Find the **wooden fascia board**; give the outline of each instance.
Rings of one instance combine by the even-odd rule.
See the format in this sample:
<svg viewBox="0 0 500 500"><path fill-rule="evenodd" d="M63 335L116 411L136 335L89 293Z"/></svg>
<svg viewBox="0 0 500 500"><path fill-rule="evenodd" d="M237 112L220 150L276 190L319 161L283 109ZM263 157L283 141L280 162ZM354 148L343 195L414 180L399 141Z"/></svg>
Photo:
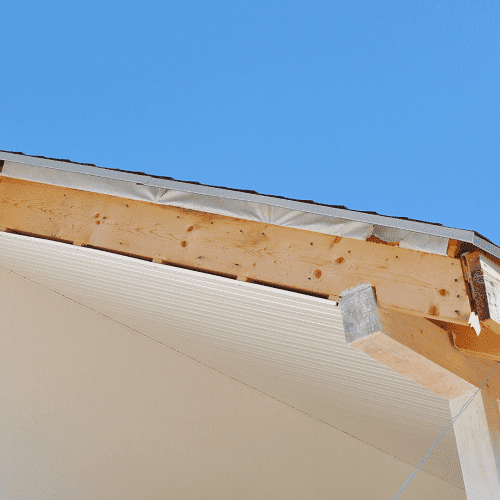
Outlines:
<svg viewBox="0 0 500 500"><path fill-rule="evenodd" d="M327 297L339 297L343 290L369 281L376 287L379 302L384 308L466 325L471 312L459 259L381 244L185 209L0 176L0 225L12 231L123 253L192 269L235 277L242 276L249 280L298 290Z"/></svg>
<svg viewBox="0 0 500 500"><path fill-rule="evenodd" d="M494 366L496 362L472 357L456 348L451 337L446 331L427 319L402 313L384 308L377 304L376 291L369 285L361 285L345 292L339 301L342 314L347 343L393 370L447 399L452 400L478 387L484 378ZM496 399L500 399L500 370L493 372L484 390Z"/></svg>

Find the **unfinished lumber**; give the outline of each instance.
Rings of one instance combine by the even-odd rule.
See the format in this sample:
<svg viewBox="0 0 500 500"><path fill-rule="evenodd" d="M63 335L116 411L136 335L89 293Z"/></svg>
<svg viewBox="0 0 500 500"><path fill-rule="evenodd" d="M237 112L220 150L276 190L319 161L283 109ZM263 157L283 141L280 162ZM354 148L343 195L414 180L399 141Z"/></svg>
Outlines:
<svg viewBox="0 0 500 500"><path fill-rule="evenodd" d="M386 245L191 210L0 176L0 225L20 233L72 242L80 241L87 246L149 259L159 259L168 264L230 276L245 276L250 280L338 298L342 291L369 280L377 289L378 301L383 307L417 316L434 318L466 325L471 312L459 259Z"/></svg>
<svg viewBox="0 0 500 500"><path fill-rule="evenodd" d="M361 285L343 293L339 300L343 320L346 342L400 374L426 387L446 399L453 399L473 389L473 385L443 366L453 364L453 359L446 333L424 319L384 309L378 306L373 287L369 285Z"/></svg>
<svg viewBox="0 0 500 500"><path fill-rule="evenodd" d="M475 329L469 326L436 321L435 323L449 333L453 339L455 347L461 351L471 356L484 359L496 360L500 360L500 335L489 328L483 326L478 336Z"/></svg>
<svg viewBox="0 0 500 500"><path fill-rule="evenodd" d="M426 319L386 309L377 304L378 295L369 283L345 291L339 300L346 339L348 344L397 372L449 400L457 397L479 386L486 375L496 363L493 361L474 358L455 348L451 335L437 325ZM491 396L500 400L500 370L491 376L491 381L485 389Z"/></svg>
<svg viewBox="0 0 500 500"><path fill-rule="evenodd" d="M457 239L449 239L447 249L447 255L450 257L455 258L458 254L460 249L461 243L462 242L455 240Z"/></svg>

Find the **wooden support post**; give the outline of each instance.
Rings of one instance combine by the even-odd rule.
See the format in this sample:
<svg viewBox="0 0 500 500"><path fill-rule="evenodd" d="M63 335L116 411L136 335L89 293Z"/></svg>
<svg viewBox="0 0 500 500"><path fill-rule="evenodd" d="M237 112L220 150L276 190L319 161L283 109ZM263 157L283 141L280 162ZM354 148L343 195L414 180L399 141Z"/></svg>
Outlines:
<svg viewBox="0 0 500 500"><path fill-rule="evenodd" d="M482 389L462 414L454 423L454 429L459 453L462 472L468 500L498 500L500 496L500 414L498 401L489 395ZM450 408L452 417L456 416L475 391L472 391L450 401Z"/></svg>
<svg viewBox="0 0 500 500"><path fill-rule="evenodd" d="M465 279L468 285L470 297L471 308L477 315L482 325L500 335L500 267L477 251L463 255L462 259Z"/></svg>
<svg viewBox="0 0 500 500"><path fill-rule="evenodd" d="M374 289L371 285L360 285L344 292L339 300L344 326L346 341L354 347L399 373L447 399L453 399L474 389L474 385L455 373L464 369L463 362L460 358L461 353L454 349L446 332L426 319L383 309L377 305Z"/></svg>

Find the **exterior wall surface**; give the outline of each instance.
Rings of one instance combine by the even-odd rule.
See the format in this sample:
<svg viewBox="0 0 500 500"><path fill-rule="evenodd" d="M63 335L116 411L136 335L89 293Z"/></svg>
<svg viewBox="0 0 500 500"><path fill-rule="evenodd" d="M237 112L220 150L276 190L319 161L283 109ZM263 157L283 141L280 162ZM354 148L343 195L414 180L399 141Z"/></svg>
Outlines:
<svg viewBox="0 0 500 500"><path fill-rule="evenodd" d="M0 498L22 500L27 499L219 499L390 499L413 471L413 467L272 398L168 348L60 295L0 268ZM402 495L402 499L465 499L465 491L421 470Z"/></svg>

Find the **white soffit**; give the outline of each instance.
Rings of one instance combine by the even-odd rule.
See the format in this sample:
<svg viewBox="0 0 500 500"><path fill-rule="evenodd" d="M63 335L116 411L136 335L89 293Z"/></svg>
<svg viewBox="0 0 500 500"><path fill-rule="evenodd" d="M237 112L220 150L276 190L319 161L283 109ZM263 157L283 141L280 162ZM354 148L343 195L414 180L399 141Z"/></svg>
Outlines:
<svg viewBox="0 0 500 500"><path fill-rule="evenodd" d="M5 160L2 175L10 177L137 200L189 209L311 231L338 236L364 240L373 235L385 241L401 241L398 246L445 256L450 238L470 243L500 258L500 248L478 235L473 231L446 227L440 225L344 209L245 192L165 179L64 161L41 158L0 151L0 159Z"/></svg>
<svg viewBox="0 0 500 500"><path fill-rule="evenodd" d="M335 302L278 289L150 262L88 248L74 246L53 241L0 232L0 266L73 300L128 327L335 427L413 465L418 464L450 415L448 402L430 391L407 379L346 344L339 309ZM451 430L422 468L463 489L463 484L454 434Z"/></svg>

